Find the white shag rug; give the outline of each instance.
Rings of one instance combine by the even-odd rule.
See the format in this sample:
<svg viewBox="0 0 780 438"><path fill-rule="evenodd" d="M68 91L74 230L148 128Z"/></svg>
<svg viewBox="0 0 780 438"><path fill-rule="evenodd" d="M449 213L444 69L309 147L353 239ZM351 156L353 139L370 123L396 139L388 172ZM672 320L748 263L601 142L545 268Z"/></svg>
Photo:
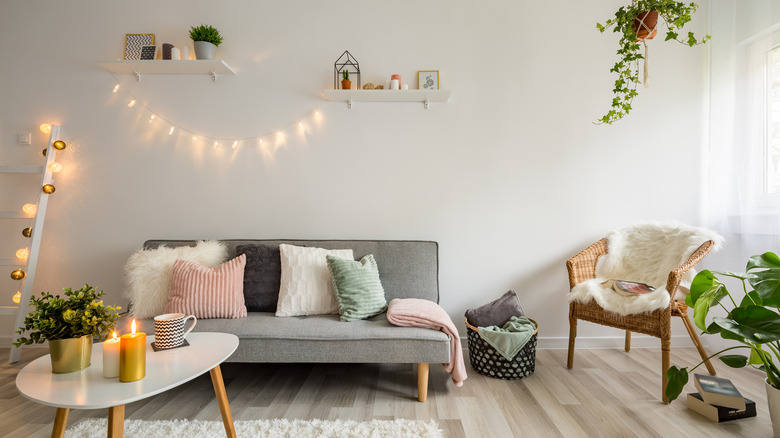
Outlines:
<svg viewBox="0 0 780 438"><path fill-rule="evenodd" d="M373 420L369 422L360 422L349 420L302 420L273 419L267 420L234 421L237 437L242 438L262 437L267 438L295 438L300 437L315 438L442 438L442 432L435 421L408 420L404 419L388 420ZM152 421L140 420L124 420L124 438L224 438L226 434L222 421L178 420ZM68 427L65 434L65 438L105 438L107 430L107 419L86 419Z"/></svg>

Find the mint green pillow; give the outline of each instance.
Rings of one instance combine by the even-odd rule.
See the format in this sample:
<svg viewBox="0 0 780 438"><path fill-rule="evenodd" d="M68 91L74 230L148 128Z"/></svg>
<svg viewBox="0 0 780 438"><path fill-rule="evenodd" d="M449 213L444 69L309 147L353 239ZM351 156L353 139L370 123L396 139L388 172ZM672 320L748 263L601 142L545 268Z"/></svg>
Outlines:
<svg viewBox="0 0 780 438"><path fill-rule="evenodd" d="M387 303L380 279L377 265L373 255L368 254L359 261L349 260L327 255L326 259L329 270L331 274L336 296L339 306L340 321L352 321L365 319L383 312L387 309Z"/></svg>

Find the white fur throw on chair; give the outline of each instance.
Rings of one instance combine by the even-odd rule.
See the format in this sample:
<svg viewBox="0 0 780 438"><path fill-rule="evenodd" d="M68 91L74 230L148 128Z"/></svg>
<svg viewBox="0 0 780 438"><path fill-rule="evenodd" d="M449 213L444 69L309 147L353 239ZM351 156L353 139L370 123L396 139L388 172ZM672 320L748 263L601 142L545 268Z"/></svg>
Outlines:
<svg viewBox="0 0 780 438"><path fill-rule="evenodd" d="M568 296L569 300L585 303L593 299L604 309L624 316L632 314L648 312L668 306L670 301L670 293L665 289L669 273L688 259L698 247L709 240L713 240L715 244L713 251L719 249L723 241L723 237L708 229L669 222L646 222L627 227L610 233L606 236L608 253L599 260L596 279L587 280L576 285ZM656 288L655 292L635 297L625 297L600 284L608 279L623 280L646 283ZM688 285L696 274L695 270L691 269L683 276L683 284Z"/></svg>

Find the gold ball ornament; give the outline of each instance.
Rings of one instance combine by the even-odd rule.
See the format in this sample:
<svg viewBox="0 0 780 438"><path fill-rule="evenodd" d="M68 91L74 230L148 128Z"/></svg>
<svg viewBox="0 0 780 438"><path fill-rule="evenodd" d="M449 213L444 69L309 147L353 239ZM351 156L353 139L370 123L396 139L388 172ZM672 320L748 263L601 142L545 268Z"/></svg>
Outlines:
<svg viewBox="0 0 780 438"><path fill-rule="evenodd" d="M59 150L63 150L66 148L66 144L64 141L58 140L54 142L53 142L52 146L56 149Z"/></svg>
<svg viewBox="0 0 780 438"><path fill-rule="evenodd" d="M22 230L22 235L27 238L30 238L32 234L32 227L27 227Z"/></svg>
<svg viewBox="0 0 780 438"><path fill-rule="evenodd" d="M47 153L47 149L43 149L42 152L43 156L46 157Z"/></svg>
<svg viewBox="0 0 780 438"><path fill-rule="evenodd" d="M55 192L55 188L54 185L50 184L46 184L42 187L42 191L47 194L51 194Z"/></svg>
<svg viewBox="0 0 780 438"><path fill-rule="evenodd" d="M25 272L20 269L17 269L12 272L10 276L14 280L21 280L25 278L26 274Z"/></svg>

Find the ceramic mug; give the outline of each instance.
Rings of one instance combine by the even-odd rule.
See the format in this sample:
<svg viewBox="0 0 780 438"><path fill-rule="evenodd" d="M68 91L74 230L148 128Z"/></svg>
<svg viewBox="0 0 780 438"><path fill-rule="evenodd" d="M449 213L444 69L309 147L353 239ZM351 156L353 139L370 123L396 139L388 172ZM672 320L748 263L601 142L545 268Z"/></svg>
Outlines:
<svg viewBox="0 0 780 438"><path fill-rule="evenodd" d="M155 347L162 349L178 347L183 344L186 336L196 325L197 319L194 315L186 315L182 313L172 313L155 316L154 319ZM185 322L191 318L193 323L185 332L184 328Z"/></svg>

